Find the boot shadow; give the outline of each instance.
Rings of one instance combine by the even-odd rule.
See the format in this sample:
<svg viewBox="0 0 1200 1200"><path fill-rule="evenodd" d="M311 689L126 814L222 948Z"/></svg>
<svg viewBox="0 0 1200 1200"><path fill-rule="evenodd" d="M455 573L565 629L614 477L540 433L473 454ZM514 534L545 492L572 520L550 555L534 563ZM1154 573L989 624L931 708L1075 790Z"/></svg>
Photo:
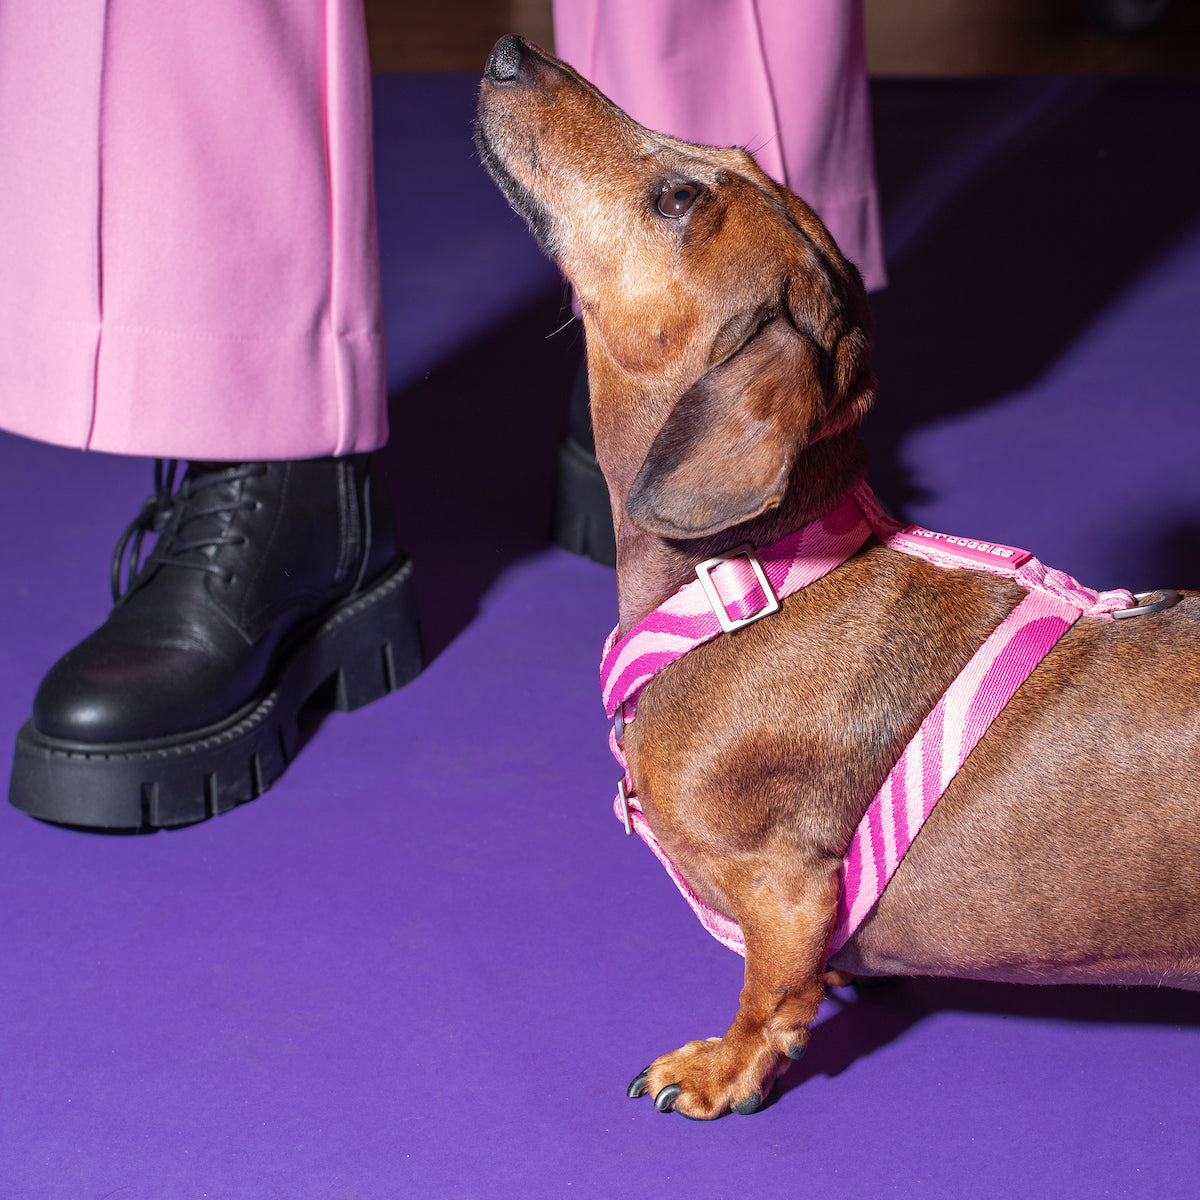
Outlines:
<svg viewBox="0 0 1200 1200"><path fill-rule="evenodd" d="M583 350L582 326L572 319L561 288L546 293L388 399L395 429L389 444L376 453L396 511L400 541L415 561L418 602L427 658L431 662L474 617L481 599L498 575L516 560L546 548L549 538L557 445L567 430L567 400Z"/></svg>

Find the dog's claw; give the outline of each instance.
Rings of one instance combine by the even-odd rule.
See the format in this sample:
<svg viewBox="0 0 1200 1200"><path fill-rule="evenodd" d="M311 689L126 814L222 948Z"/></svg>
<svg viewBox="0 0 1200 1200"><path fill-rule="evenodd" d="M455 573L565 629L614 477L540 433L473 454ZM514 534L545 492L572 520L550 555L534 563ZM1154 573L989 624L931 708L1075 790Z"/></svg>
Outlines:
<svg viewBox="0 0 1200 1200"><path fill-rule="evenodd" d="M749 1115L755 1113L761 1107L762 1101L760 1093L755 1092L744 1100L732 1106L732 1111L740 1115Z"/></svg>
<svg viewBox="0 0 1200 1200"><path fill-rule="evenodd" d="M674 1083L666 1086L659 1091L654 1100L654 1108L661 1113L668 1113L673 1111L675 1101L682 1092L682 1085Z"/></svg>
<svg viewBox="0 0 1200 1200"><path fill-rule="evenodd" d="M649 1066L640 1072L631 1082L628 1086L626 1094L628 1098L633 1099L639 1098L644 1095L648 1089L648 1080Z"/></svg>

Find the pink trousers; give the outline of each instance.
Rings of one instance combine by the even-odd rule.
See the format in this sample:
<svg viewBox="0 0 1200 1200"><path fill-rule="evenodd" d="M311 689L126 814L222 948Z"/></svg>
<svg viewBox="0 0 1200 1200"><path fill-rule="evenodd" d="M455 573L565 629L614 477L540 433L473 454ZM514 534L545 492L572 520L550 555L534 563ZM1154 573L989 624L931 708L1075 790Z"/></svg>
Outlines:
<svg viewBox="0 0 1200 1200"><path fill-rule="evenodd" d="M47 10L45 0L0 0L0 428L71 447L180 458L246 459L308 457L373 449L386 439L385 376L372 176L369 73L360 0L84 0ZM814 203L872 286L883 283L859 4L847 0L554 0L559 51L642 121L695 141L748 144L766 168Z"/></svg>
<svg viewBox="0 0 1200 1200"><path fill-rule="evenodd" d="M0 5L0 427L65 446L186 458L254 459L316 456L374 448L386 440L384 360L371 158L370 81L360 0L89 0L48 6L44 0L1 0Z"/></svg>

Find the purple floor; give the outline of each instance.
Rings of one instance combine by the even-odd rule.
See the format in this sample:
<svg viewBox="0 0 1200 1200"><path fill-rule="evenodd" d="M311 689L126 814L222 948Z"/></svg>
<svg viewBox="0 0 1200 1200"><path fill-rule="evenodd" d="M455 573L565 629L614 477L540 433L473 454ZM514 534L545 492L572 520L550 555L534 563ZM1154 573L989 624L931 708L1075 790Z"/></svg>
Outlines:
<svg viewBox="0 0 1200 1200"><path fill-rule="evenodd" d="M117 838L62 831L0 806L0 1197L16 1200L339 1200L343 1198L780 1197L1195 1197L1200 1194L1200 999L1174 991L1015 987L917 979L827 1001L813 1049L762 1114L701 1126L624 1099L624 1084L656 1054L726 1027L740 986L741 961L704 934L645 847L624 838L609 809L615 782L597 691L599 645L615 615L613 573L545 545L552 456L581 339L574 325L559 332L561 284L471 159L472 79L441 76L377 80L379 166L395 433L385 461L417 576L432 665L413 685L356 715L328 717L273 792L229 815L183 831ZM1200 154L1200 87L1183 85L1032 82L876 86L877 134L894 282L877 300L881 407L868 426L880 495L924 524L1025 546L1095 586L1200 585ZM0 440L0 614L9 684L0 695L0 774L42 671L105 613L108 552L150 485L146 463L62 451L3 436Z"/></svg>

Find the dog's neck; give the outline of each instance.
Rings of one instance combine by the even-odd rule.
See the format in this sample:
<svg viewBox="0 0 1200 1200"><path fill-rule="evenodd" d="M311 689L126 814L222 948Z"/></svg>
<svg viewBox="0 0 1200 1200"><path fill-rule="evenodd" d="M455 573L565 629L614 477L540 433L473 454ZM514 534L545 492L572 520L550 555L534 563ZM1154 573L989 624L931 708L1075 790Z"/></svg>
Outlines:
<svg viewBox="0 0 1200 1200"><path fill-rule="evenodd" d="M792 472L789 490L780 506L754 519L705 538L691 540L669 539L637 528L623 511L617 534L617 576L620 629L622 636L694 576L696 565L717 554L747 542L761 548L828 513L866 473L867 454L857 427L817 442L802 452Z"/></svg>

